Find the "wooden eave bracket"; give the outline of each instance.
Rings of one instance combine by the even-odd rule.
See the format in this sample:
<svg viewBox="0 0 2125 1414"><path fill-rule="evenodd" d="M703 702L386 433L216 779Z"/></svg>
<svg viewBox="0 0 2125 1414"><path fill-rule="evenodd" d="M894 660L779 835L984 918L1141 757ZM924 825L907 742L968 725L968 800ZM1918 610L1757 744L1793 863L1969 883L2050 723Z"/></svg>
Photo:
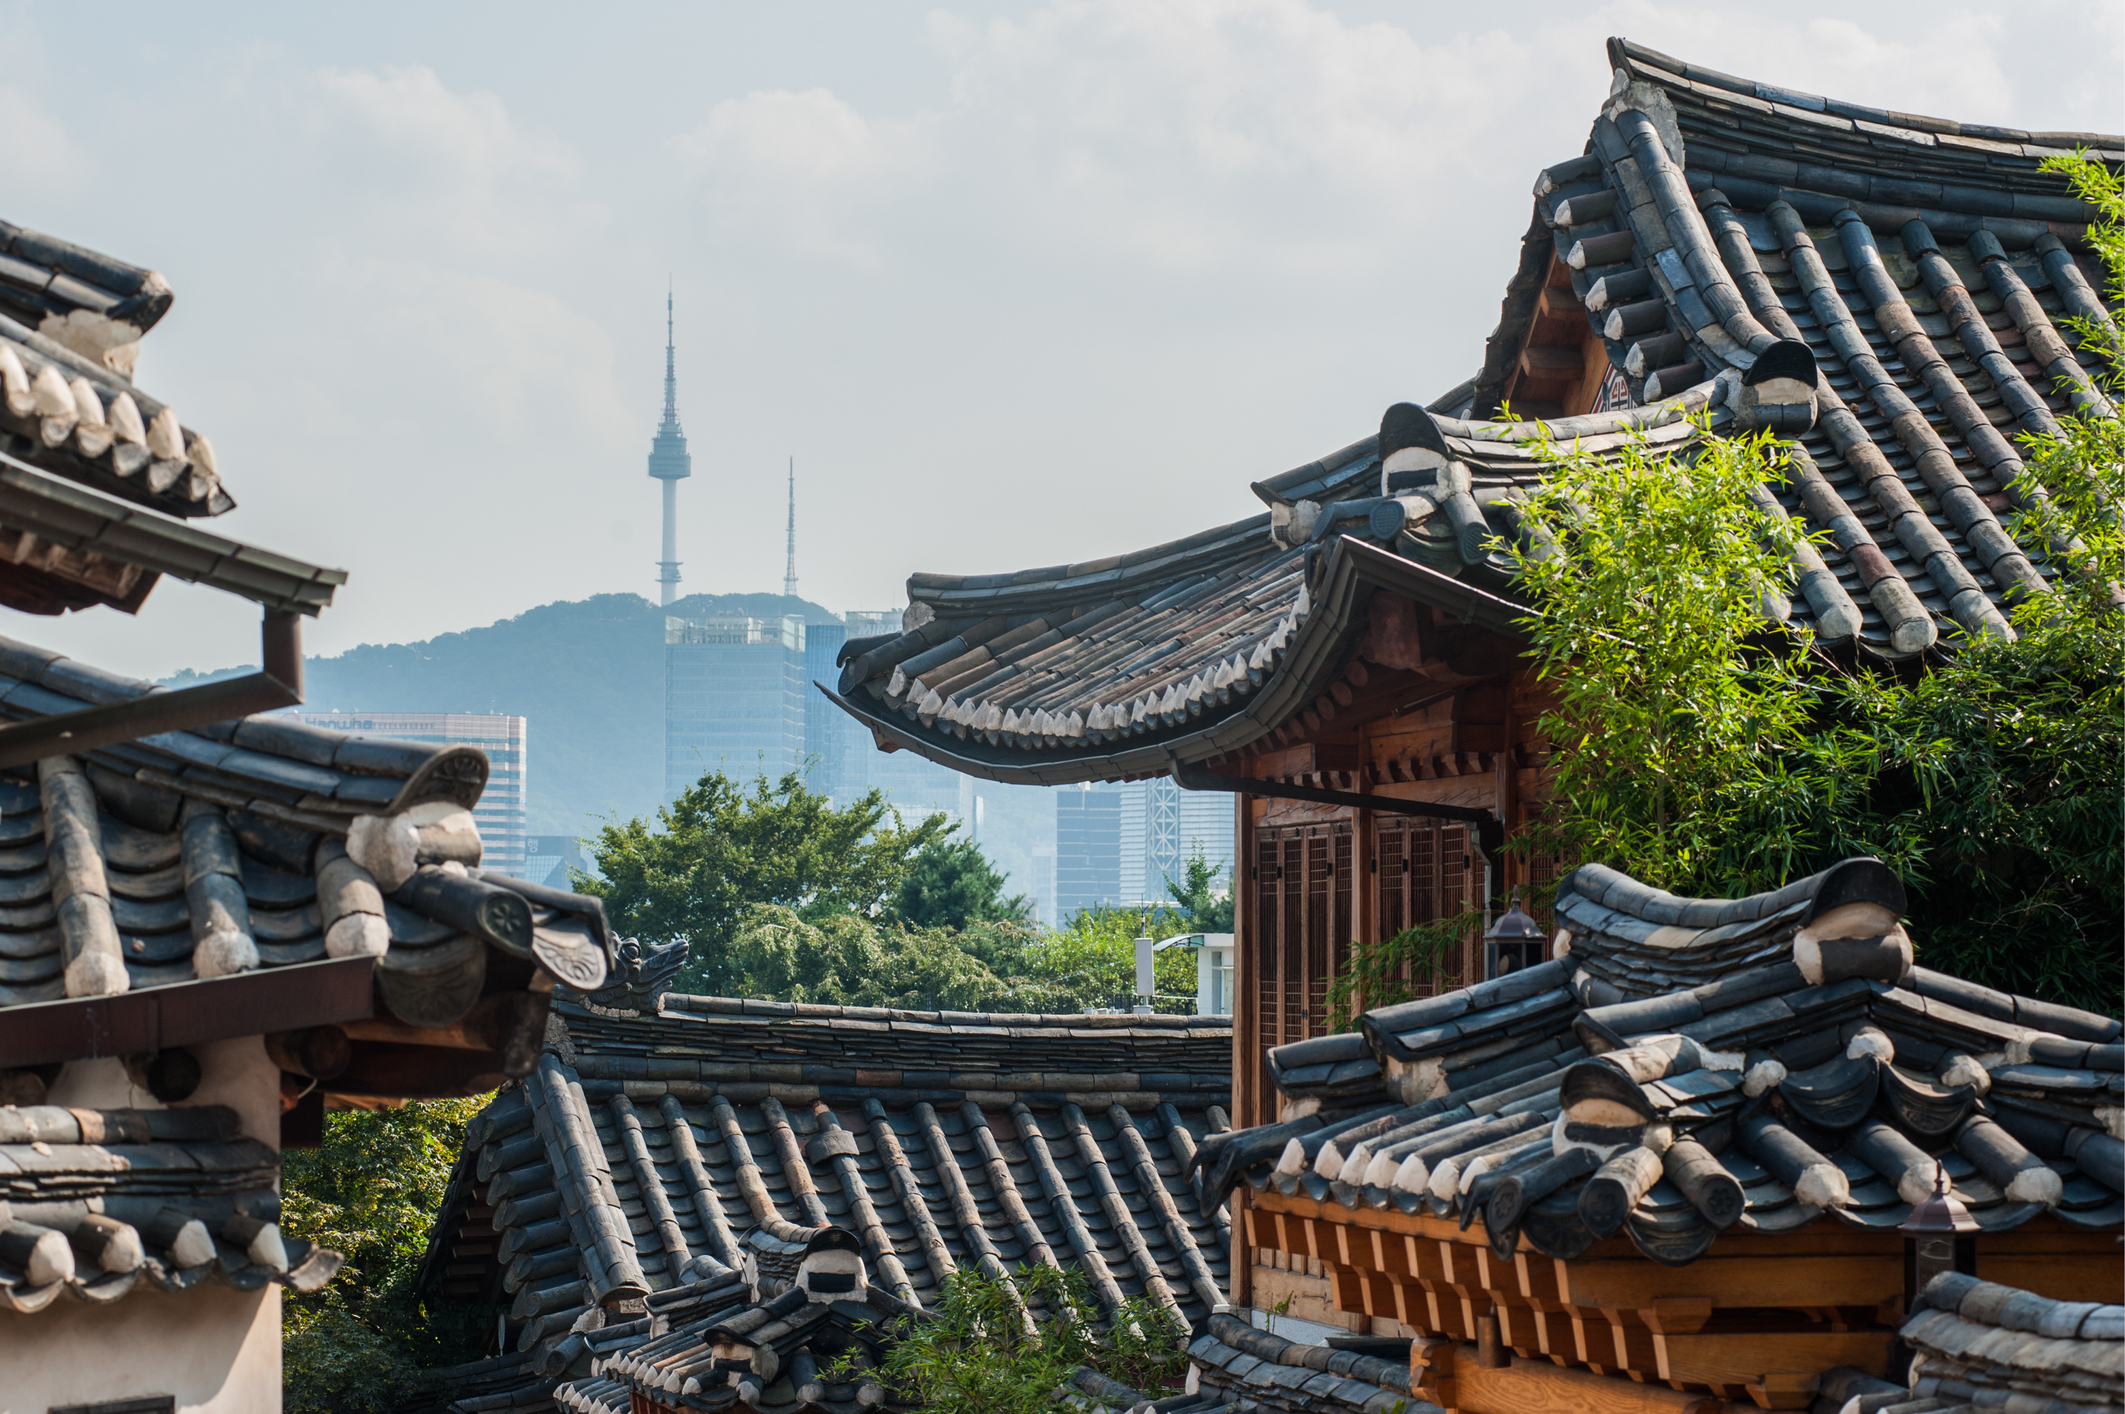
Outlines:
<svg viewBox="0 0 2125 1414"><path fill-rule="evenodd" d="M69 754L297 705L303 701L300 615L293 611L267 608L262 626L262 672L172 691L153 691L131 700L0 725L0 767L24 765L47 757Z"/></svg>

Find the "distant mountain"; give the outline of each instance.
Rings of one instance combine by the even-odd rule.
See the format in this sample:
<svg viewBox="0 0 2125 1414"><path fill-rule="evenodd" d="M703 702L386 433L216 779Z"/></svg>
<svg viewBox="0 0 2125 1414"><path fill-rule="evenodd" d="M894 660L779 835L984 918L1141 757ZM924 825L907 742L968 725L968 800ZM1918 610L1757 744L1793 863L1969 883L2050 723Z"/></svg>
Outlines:
<svg viewBox="0 0 2125 1414"><path fill-rule="evenodd" d="M807 622L840 623L839 616L807 600L775 594L692 595L666 609L634 594L605 594L582 601L551 603L493 624L410 644L360 646L333 657L305 659L306 699L312 710L366 712L500 712L527 717L529 830L535 834L587 835L603 818L651 815L662 800L664 709L663 619L668 615L695 617L724 612L767 618L801 614ZM203 673L183 673L165 681L172 688L257 670L243 666Z"/></svg>

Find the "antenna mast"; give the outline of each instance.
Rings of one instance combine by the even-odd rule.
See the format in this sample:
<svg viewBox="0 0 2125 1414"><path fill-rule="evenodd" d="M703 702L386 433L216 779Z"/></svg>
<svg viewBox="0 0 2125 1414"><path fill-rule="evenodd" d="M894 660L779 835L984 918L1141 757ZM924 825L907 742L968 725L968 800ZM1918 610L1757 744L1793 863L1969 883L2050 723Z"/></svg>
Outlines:
<svg viewBox="0 0 2125 1414"><path fill-rule="evenodd" d="M667 341L663 413L648 461L648 475L662 482L662 559L658 562L660 602L668 607L677 596L680 574L676 537L676 482L691 475L691 462L676 406L675 350L673 328L673 296L667 288Z"/></svg>
<svg viewBox="0 0 2125 1414"><path fill-rule="evenodd" d="M794 487L794 459L792 454L789 464L788 485L787 551L783 593L785 597L795 597L797 584Z"/></svg>

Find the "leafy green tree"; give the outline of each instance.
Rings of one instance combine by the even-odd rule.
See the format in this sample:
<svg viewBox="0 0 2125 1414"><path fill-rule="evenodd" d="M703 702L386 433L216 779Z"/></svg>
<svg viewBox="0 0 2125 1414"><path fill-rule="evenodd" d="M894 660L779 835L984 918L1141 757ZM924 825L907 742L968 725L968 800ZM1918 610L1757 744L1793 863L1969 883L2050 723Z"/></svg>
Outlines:
<svg viewBox="0 0 2125 1414"><path fill-rule="evenodd" d="M2119 1007L2117 936L2125 905L2120 877L2125 719L2118 614L2109 591L2125 571L2115 507L2125 502L2118 457L2103 452L2118 431L2082 417L2032 445L2029 466L2051 494L2016 525L2034 555L2052 540L2077 546L2055 592L2013 606L2014 639L1953 640L1936 661L1894 669L1835 661L1799 634L1769 632L1756 602L1785 575L1775 552L1793 528L1758 511L1749 485L1779 476L1777 448L1759 439L1708 438L1694 461L1667 461L1635 446L1610 462L1563 452L1529 516L1557 547L1520 556L1534 658L1558 697L1540 725L1555 747L1556 809L1519 843L1604 862L1682 894L1726 895L1768 889L1852 855L1878 855L1903 876L1912 896L1908 925L1927 963L1981 982L2107 1012ZM1360 957L1373 973L1390 964Z"/></svg>
<svg viewBox="0 0 2125 1414"><path fill-rule="evenodd" d="M289 1233L345 1253L347 1261L334 1281L318 1292L287 1296L283 1309L284 1403L290 1414L384 1414L407 1396L419 1368L477 1358L481 1330L472 1329L472 1314L446 1304L431 1306L412 1291L415 1276L469 1121L484 1099L420 1102L396 1110L328 1112L321 1148L286 1152L282 1161L282 1222Z"/></svg>
<svg viewBox="0 0 2125 1414"><path fill-rule="evenodd" d="M2013 606L2014 641L1970 644L1887 703L1882 779L1900 798L1926 856L1926 881L1913 905L1914 929L1929 948L1929 962L1979 981L2116 1014L2121 1003L2120 934L2125 912L2125 617L2120 607L2125 577L2125 426L2114 410L2125 389L2125 345L2115 317L2067 320L2082 345L2102 362L2093 379L2113 400L2109 414L2088 403L2056 419L2057 432L2022 436L2025 464L2014 531L2033 558L2060 567L2051 592ZM2048 160L2101 215L2088 229L2113 307L2125 301L2125 189L2110 168L2077 154Z"/></svg>
<svg viewBox="0 0 2125 1414"><path fill-rule="evenodd" d="M1744 439L1706 437L1695 459L1681 460L1638 438L1603 456L1552 447L1544 484L1519 506L1532 549L1514 548L1516 579L1535 609L1522 622L1537 675L1555 694L1538 727L1556 749L1553 794L1564 808L1544 821L1533 843L1569 857L1604 860L1654 885L1682 890L1699 881L1732 821L1728 793L1754 768L1763 743L1793 736L1804 722L1808 702L1793 687L1803 668L1804 640L1767 636L1762 602L1791 584L1787 555L1800 529L1790 518L1768 516L1756 507L1757 488L1783 478L1781 454L1768 434Z"/></svg>
<svg viewBox="0 0 2125 1414"><path fill-rule="evenodd" d="M1069 991L1048 980L996 973L966 942L966 936L944 929L911 929L848 912L828 913L812 921L786 906L762 905L750 911L734 938L731 958L742 971L742 994L797 1002L932 1010L1058 1012L1078 1009L1082 1004ZM1020 923L975 925L996 956L1014 960L1024 956L1023 936L1033 931Z"/></svg>
<svg viewBox="0 0 2125 1414"><path fill-rule="evenodd" d="M1006 896L1007 879L992 866L975 841L941 837L925 845L909 862L891 904L892 915L912 928L965 928L969 923L1024 922L1032 909L1026 895Z"/></svg>
<svg viewBox="0 0 2125 1414"><path fill-rule="evenodd" d="M1234 899L1229 887L1221 891L1217 886L1229 861L1210 863L1198 840L1193 846L1181 880L1167 879L1165 884L1168 894L1184 913L1191 930L1207 933L1230 933L1234 931Z"/></svg>
<svg viewBox="0 0 2125 1414"><path fill-rule="evenodd" d="M1178 916L1167 910L1087 910L1066 930L1043 930L1017 922L974 922L962 930L905 928L894 920L831 912L812 918L784 906L759 906L749 913L733 938L732 957L743 995L827 1004L980 1011L1065 1013L1126 1002L1135 989L1134 939L1177 932ZM1177 948L1156 955L1154 984L1163 996L1194 996L1195 976L1193 955Z"/></svg>
<svg viewBox="0 0 2125 1414"><path fill-rule="evenodd" d="M1067 927L1042 933L1027 949L1020 965L1027 976L1053 981L1090 1006L1125 1004L1135 995L1135 939L1145 936L1156 941L1188 929L1190 920L1176 909L1156 906L1142 909L1101 906L1077 912ZM1154 955L1154 982L1157 993L1167 997L1194 997L1197 988L1195 958L1191 952L1176 947Z"/></svg>
<svg viewBox="0 0 2125 1414"><path fill-rule="evenodd" d="M2034 559L2058 569L2052 591L2011 605L2013 638L1947 639L1934 659L1896 666L1842 663L1815 650L1805 634L1772 633L1755 606L1766 591L1784 592L1786 551L1798 525L1761 511L1753 486L1780 478L1780 452L1764 439L1705 438L1695 459L1667 459L1635 443L1609 459L1556 448L1548 486L1526 505L1534 547L1517 557L1534 660L1559 697L1540 725L1556 749L1556 811L1519 844L1607 862L1681 893L1726 894L1771 888L1848 855L1876 854L1900 872L1912 894L1908 925L1928 964L1992 985L2115 1014L2121 991L2118 933L2125 913L2125 622L2118 607L2125 578L2125 426L2092 403L2057 419L2057 433L2022 437L2027 469L2014 530ZM2125 198L2106 168L2061 163L2106 217L2091 230L2115 296L2125 298ZM2107 364L2097 381L2125 387L2125 356L2113 325L2082 320L2081 337Z"/></svg>
<svg viewBox="0 0 2125 1414"><path fill-rule="evenodd" d="M639 818L603 827L590 849L602 878L578 873L575 887L602 896L616 931L647 943L688 942L690 957L678 983L684 989L723 996L735 992L741 979L729 956L732 939L746 911L758 904L783 904L813 919L853 911L871 915L888 907L914 859L944 838L951 826L941 813L908 827L877 789L839 809L791 771L775 783L757 776L748 789L719 772L711 772L650 821Z"/></svg>
<svg viewBox="0 0 2125 1414"><path fill-rule="evenodd" d="M1470 933L1483 925L1483 910L1472 907L1440 919L1412 926L1376 944L1356 947L1332 983L1327 1020L1331 1031L1351 1030L1365 1011L1418 997L1418 988L1437 976Z"/></svg>
<svg viewBox="0 0 2125 1414"><path fill-rule="evenodd" d="M1187 1327L1162 1306L1144 1296L1125 1301L1104 1325L1096 1321L1081 1273L1031 1265L1016 1275L1020 1293L979 1273L963 1271L950 1277L932 1315L901 1319L883 1372L903 1401L934 1414L1045 1414L1081 1365L1153 1396L1175 1383L1186 1368Z"/></svg>

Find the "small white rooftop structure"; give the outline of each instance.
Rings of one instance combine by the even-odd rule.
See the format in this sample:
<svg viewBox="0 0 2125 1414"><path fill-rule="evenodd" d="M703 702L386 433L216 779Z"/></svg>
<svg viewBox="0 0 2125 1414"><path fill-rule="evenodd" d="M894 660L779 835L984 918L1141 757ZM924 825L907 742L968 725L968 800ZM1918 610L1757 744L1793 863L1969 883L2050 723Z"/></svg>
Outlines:
<svg viewBox="0 0 2125 1414"><path fill-rule="evenodd" d="M1154 944L1153 952L1179 947L1190 949L1196 953L1198 981L1197 1010L1198 1015L1229 1015L1233 1013L1232 973L1233 969L1234 935L1229 933L1185 933L1169 937Z"/></svg>

